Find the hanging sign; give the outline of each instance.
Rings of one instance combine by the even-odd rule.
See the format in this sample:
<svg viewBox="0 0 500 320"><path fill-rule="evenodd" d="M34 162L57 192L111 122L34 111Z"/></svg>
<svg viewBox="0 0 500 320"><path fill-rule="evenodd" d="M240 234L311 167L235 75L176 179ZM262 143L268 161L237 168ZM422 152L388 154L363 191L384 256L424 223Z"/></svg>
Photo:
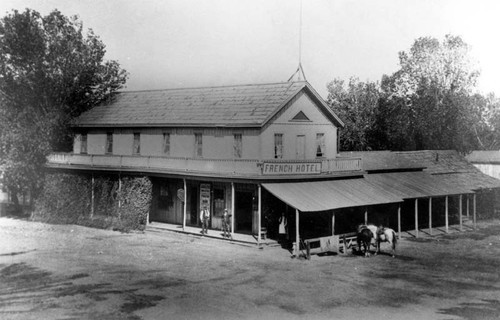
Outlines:
<svg viewBox="0 0 500 320"><path fill-rule="evenodd" d="M211 187L210 189L210 184L200 184L200 207L202 208L206 207L206 208L210 209L210 193Z"/></svg>

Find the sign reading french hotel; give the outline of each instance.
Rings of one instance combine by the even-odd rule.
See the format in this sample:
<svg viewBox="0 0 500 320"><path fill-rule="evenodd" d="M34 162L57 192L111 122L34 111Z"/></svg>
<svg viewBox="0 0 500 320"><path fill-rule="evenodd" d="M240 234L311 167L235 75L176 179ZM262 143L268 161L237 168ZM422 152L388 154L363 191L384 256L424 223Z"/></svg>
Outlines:
<svg viewBox="0 0 500 320"><path fill-rule="evenodd" d="M321 162L263 162L262 167L262 175L282 175L305 174L303 175L312 174L321 174Z"/></svg>

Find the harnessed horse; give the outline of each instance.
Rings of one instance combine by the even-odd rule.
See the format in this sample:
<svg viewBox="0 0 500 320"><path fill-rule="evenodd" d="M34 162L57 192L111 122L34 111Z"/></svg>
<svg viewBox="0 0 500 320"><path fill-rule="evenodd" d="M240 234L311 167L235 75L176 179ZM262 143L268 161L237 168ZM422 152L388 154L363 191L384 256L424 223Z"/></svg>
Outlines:
<svg viewBox="0 0 500 320"><path fill-rule="evenodd" d="M365 257L367 257L371 254L369 252L371 244L371 240L375 237L372 231L366 226L360 226L358 227L357 236L357 240L358 250L363 253L363 247L364 249L364 253Z"/></svg>
<svg viewBox="0 0 500 320"><path fill-rule="evenodd" d="M386 227L378 227L374 225L360 225L358 228L358 238L359 239L360 233L364 230L368 230L372 233L372 237L375 241L377 250L375 254L380 253L380 242L387 242L391 245L392 251L392 257L395 257L395 255L397 240L396 234L394 230L390 228ZM360 245L360 241L358 239L358 247L361 249ZM365 249L365 256L367 256L366 251L366 246ZM370 246L368 244L368 251ZM371 243L371 238L369 243Z"/></svg>

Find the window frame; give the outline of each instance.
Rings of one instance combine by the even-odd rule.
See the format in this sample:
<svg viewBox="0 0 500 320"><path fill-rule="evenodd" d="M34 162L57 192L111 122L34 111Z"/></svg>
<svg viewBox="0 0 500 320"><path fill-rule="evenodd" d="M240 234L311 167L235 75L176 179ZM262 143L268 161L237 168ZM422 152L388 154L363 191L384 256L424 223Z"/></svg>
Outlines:
<svg viewBox="0 0 500 320"><path fill-rule="evenodd" d="M169 132L163 132L162 149L162 154L165 156L170 156L171 148L171 133Z"/></svg>
<svg viewBox="0 0 500 320"><path fill-rule="evenodd" d="M326 156L326 138L325 133L316 133L315 150L315 157L318 158L325 158ZM318 149L321 153L321 155L318 154Z"/></svg>
<svg viewBox="0 0 500 320"><path fill-rule="evenodd" d="M243 134L241 133L233 133L233 157L237 159L241 159L243 155L243 144L242 146L243 138Z"/></svg>
<svg viewBox="0 0 500 320"><path fill-rule="evenodd" d="M105 150L105 154L113 154L113 132L106 132L106 141Z"/></svg>
<svg viewBox="0 0 500 320"><path fill-rule="evenodd" d="M195 158L202 158L203 156L203 134L200 132L195 132L194 135L194 154Z"/></svg>
<svg viewBox="0 0 500 320"><path fill-rule="evenodd" d="M141 136L140 132L134 132L133 135L132 151L132 155L140 155L141 153Z"/></svg>
<svg viewBox="0 0 500 320"><path fill-rule="evenodd" d="M284 134L282 133L275 133L274 136L274 158L277 159L283 159L284 151Z"/></svg>
<svg viewBox="0 0 500 320"><path fill-rule="evenodd" d="M85 132L80 134L80 153L83 154L88 154L88 133Z"/></svg>

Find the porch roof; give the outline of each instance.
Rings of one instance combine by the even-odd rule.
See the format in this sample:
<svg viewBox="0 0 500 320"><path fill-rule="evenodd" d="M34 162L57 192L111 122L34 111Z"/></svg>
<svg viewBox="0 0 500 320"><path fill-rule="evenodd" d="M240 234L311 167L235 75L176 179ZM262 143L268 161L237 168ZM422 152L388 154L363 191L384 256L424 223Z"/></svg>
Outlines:
<svg viewBox="0 0 500 320"><path fill-rule="evenodd" d="M309 182L291 183L265 183L261 185L279 199L302 212L309 212L324 211L342 208L381 204L401 202L402 198L370 183L364 179L345 179L341 180L336 180Z"/></svg>

